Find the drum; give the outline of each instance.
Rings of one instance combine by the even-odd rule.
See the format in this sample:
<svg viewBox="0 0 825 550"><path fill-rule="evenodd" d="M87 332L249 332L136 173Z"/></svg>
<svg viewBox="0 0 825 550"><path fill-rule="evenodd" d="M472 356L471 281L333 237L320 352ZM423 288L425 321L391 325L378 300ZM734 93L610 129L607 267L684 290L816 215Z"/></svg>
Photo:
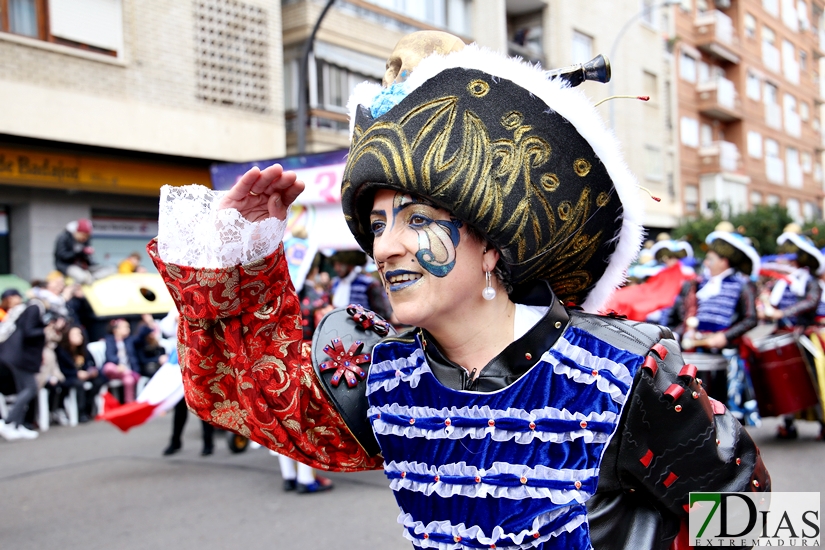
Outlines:
<svg viewBox="0 0 825 550"><path fill-rule="evenodd" d="M682 354L684 362L687 364L692 364L696 366L698 371L715 371L726 370L728 365L729 359L720 354L689 352L683 352Z"/></svg>
<svg viewBox="0 0 825 550"><path fill-rule="evenodd" d="M818 401L809 369L793 333L781 333L754 340L745 339L745 345L751 350L753 357L750 372L759 409L761 416L776 416L796 412L817 405Z"/></svg>

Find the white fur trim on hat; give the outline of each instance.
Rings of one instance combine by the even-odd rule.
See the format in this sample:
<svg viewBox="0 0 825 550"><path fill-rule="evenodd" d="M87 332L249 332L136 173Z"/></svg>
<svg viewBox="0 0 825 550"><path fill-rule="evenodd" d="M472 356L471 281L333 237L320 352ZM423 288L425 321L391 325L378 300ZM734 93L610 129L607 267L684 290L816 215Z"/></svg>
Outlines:
<svg viewBox="0 0 825 550"><path fill-rule="evenodd" d="M622 226L616 238L618 242L605 271L581 305L586 312L597 312L616 288L625 281L627 268L636 257L641 247L644 231L642 226L644 210L637 180L624 161L619 144L612 131L607 128L593 104L580 89L568 87L562 79L548 80L541 67L471 44L460 51L444 56L435 54L423 59L405 82L409 93L444 70L455 68L475 69L497 77L510 80L542 100L552 109L568 120L591 146L612 179L623 208ZM356 87L348 103L351 131L358 105L370 106L382 89L378 84L362 83Z"/></svg>

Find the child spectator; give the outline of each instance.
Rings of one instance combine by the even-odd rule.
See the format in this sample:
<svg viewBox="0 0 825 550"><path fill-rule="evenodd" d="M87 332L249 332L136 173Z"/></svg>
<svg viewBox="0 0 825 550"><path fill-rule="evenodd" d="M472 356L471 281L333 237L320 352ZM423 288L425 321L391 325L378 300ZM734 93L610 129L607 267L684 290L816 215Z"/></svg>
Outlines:
<svg viewBox="0 0 825 550"><path fill-rule="evenodd" d="M124 403L132 403L135 399L135 388L140 376L139 371L139 362L135 353L133 340L129 338L131 331L130 323L124 319L115 319L110 324L110 334L105 337L106 348L105 362L103 368L103 375L108 379L118 379L122 381L124 390L123 395Z"/></svg>

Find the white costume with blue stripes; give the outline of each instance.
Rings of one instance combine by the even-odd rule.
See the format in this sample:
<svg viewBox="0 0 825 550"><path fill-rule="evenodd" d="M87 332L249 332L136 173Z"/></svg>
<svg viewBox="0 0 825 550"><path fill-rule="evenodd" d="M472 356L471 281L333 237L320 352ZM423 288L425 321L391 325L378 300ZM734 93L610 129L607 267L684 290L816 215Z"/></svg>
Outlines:
<svg viewBox="0 0 825 550"><path fill-rule="evenodd" d="M385 341L375 347L368 382L369 417L385 460L385 471L402 512L399 517L407 536L417 547L447 549L478 548L591 548L585 503L596 491L602 454L617 428L635 374L645 358L611 345L572 325L524 376L506 388L490 393L459 391L441 385L427 365L420 337L413 342Z"/></svg>

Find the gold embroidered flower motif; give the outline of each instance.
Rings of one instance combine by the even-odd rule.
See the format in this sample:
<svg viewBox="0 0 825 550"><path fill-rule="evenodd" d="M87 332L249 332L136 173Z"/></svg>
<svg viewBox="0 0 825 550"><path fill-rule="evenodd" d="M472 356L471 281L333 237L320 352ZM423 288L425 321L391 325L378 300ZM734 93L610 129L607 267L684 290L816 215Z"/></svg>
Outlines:
<svg viewBox="0 0 825 550"><path fill-rule="evenodd" d="M197 282L202 286L214 287L218 284L223 284L229 280L229 273L225 272L204 270L199 270L195 272Z"/></svg>
<svg viewBox="0 0 825 550"><path fill-rule="evenodd" d="M250 434L249 428L245 425L245 421L248 411L241 409L237 401L233 401L225 400L224 402L215 402L211 415L214 423L222 426L227 429L248 437Z"/></svg>

